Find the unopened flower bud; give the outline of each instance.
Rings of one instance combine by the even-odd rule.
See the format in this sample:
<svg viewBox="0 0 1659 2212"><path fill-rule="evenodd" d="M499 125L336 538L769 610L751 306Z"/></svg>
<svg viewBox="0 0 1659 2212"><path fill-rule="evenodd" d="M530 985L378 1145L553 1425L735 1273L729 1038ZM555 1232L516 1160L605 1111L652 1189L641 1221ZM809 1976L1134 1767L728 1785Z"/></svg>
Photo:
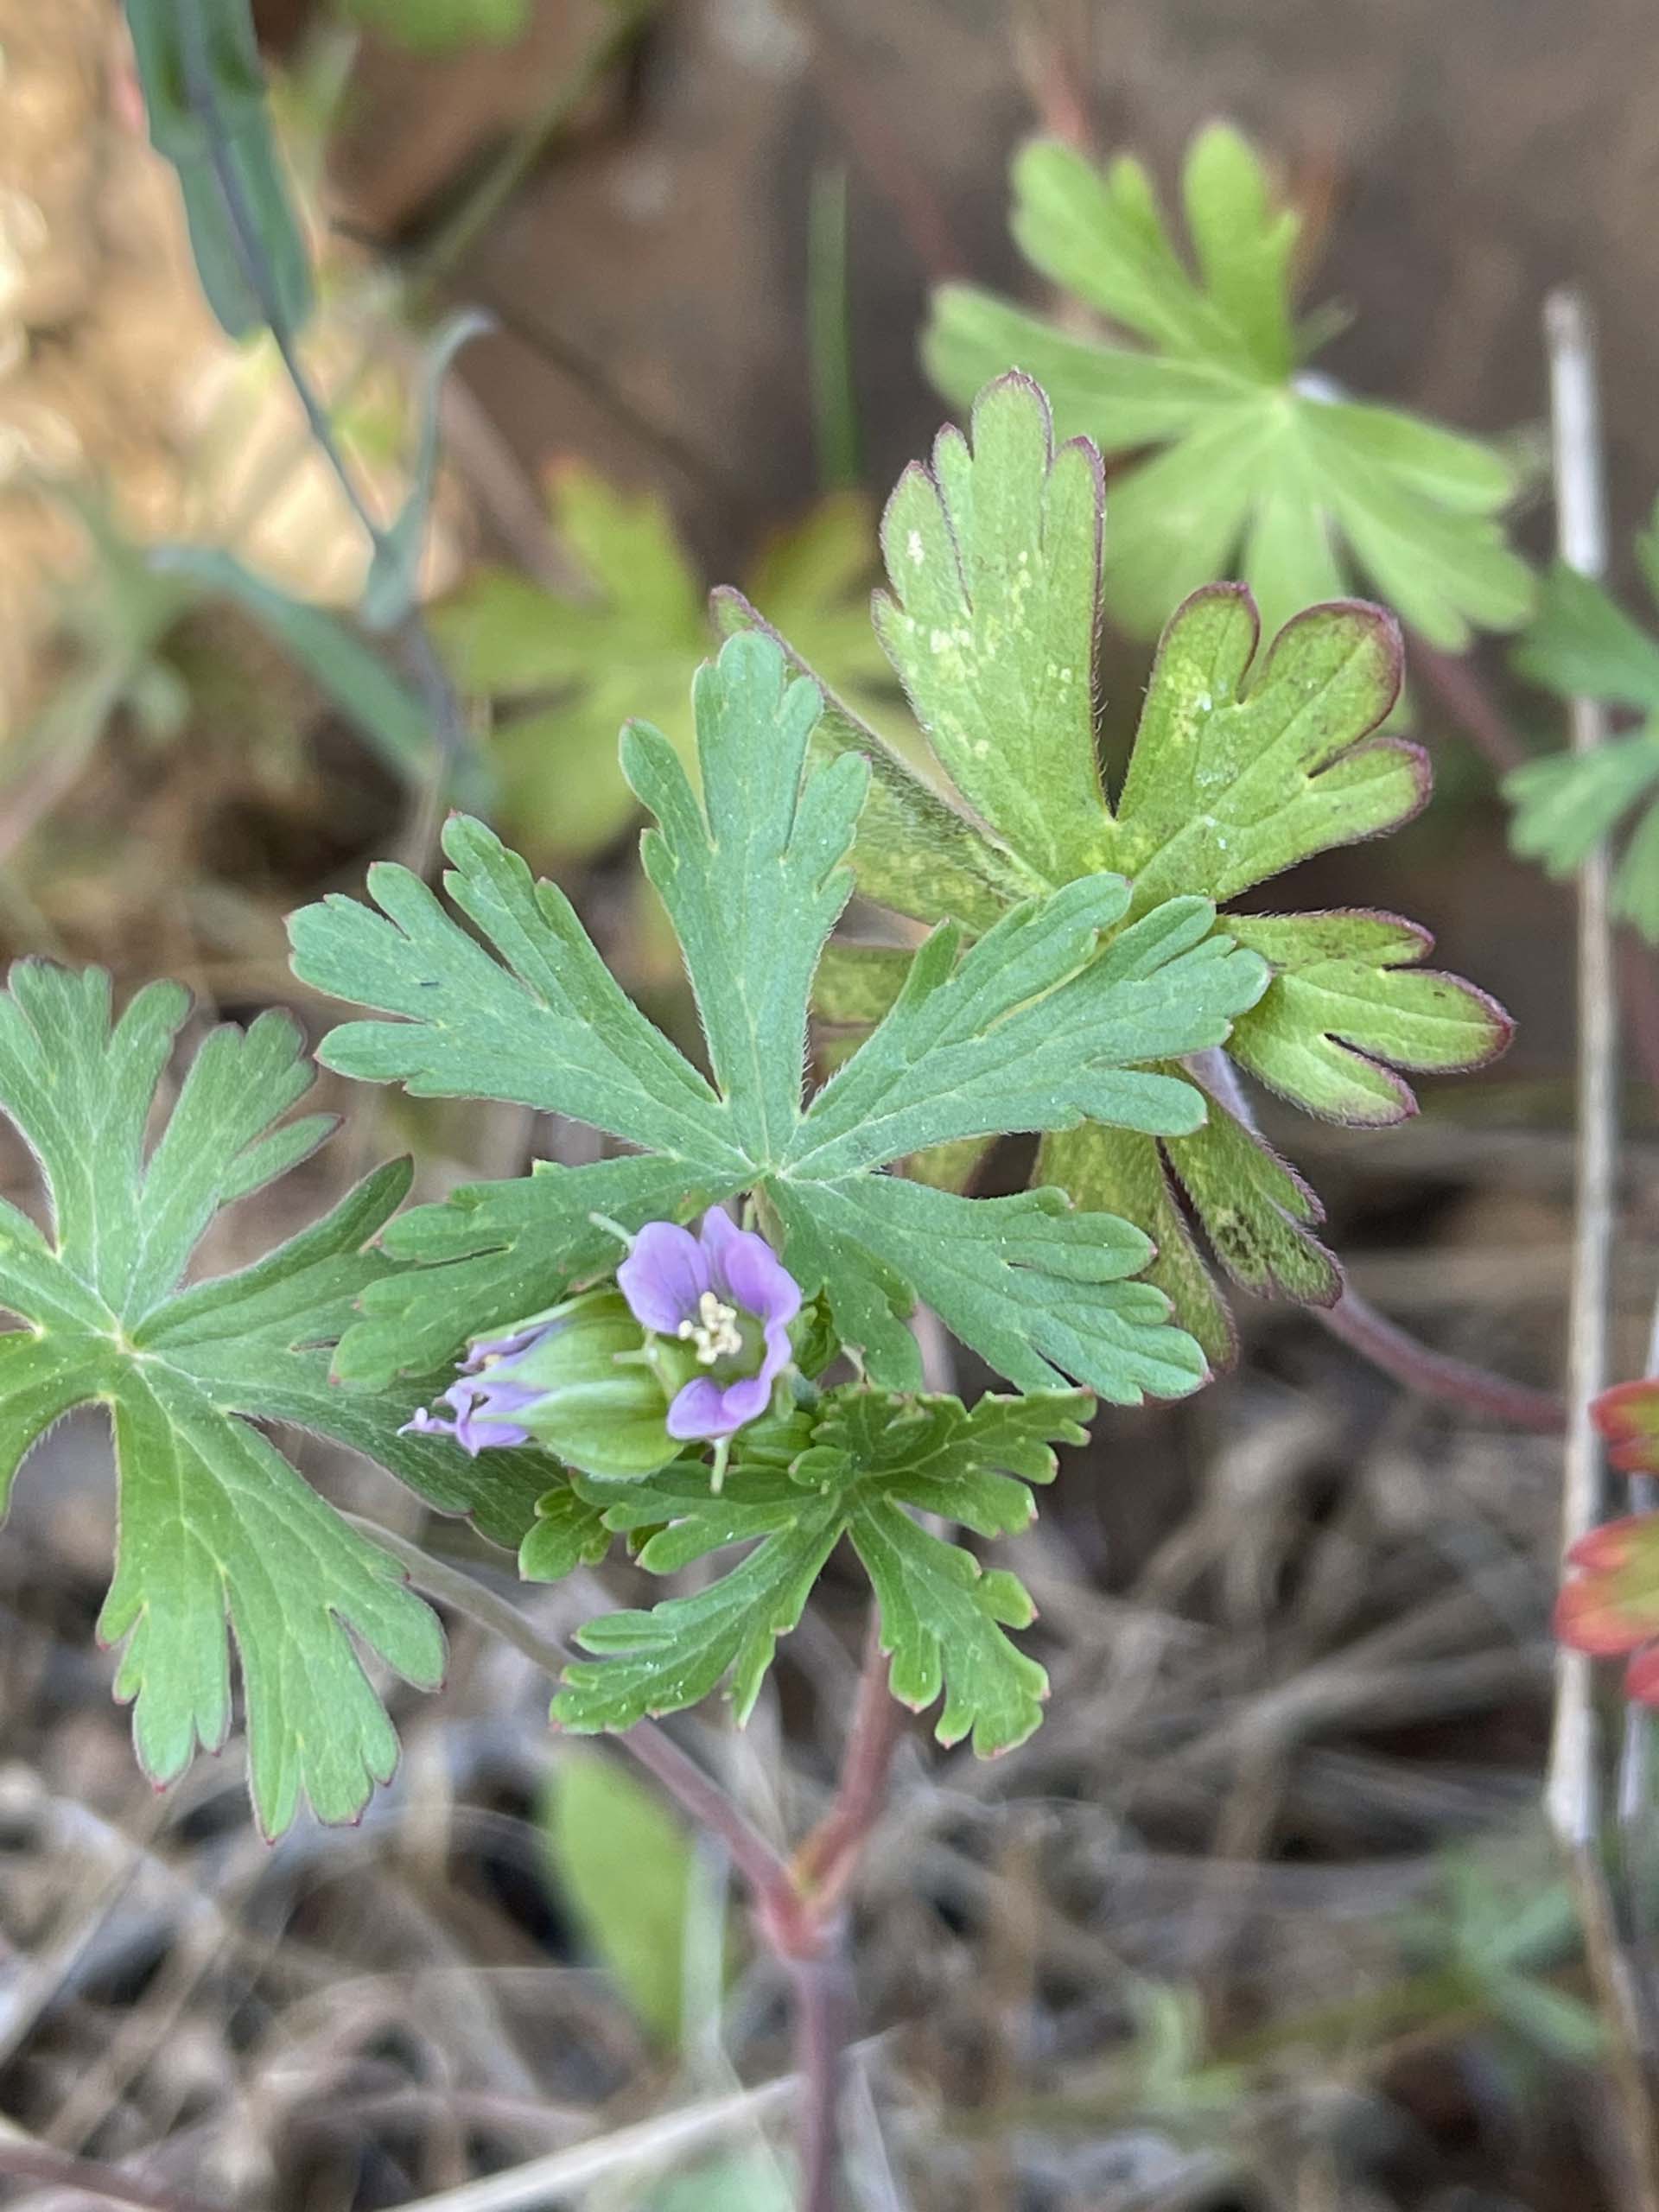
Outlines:
<svg viewBox="0 0 1659 2212"><path fill-rule="evenodd" d="M668 1408L692 1364L682 1351L652 1344L619 1291L605 1287L582 1294L504 1336L476 1342L457 1380L442 1395L448 1414L418 1413L407 1427L411 1433L450 1434L474 1457L480 1449L537 1443L575 1468L601 1478L632 1479L654 1472L671 1462L682 1448L667 1427Z"/></svg>

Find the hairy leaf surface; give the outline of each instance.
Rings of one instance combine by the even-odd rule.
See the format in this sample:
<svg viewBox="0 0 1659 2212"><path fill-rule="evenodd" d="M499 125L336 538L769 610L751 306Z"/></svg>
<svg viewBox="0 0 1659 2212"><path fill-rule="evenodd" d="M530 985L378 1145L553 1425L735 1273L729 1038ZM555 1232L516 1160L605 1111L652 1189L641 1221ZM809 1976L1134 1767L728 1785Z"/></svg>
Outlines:
<svg viewBox="0 0 1659 2212"><path fill-rule="evenodd" d="M322 1819L351 1819L396 1764L397 1738L357 1654L358 1642L413 1683L434 1688L444 1665L441 1630L391 1558L344 1522L308 1486L257 1423L286 1424L330 1438L381 1462L447 1512L474 1511L488 1532L517 1542L543 1482L513 1452L480 1470L426 1439L397 1434L409 1409L405 1393L349 1395L329 1385L329 1351L361 1294L394 1264L370 1243L408 1189L407 1165L382 1167L314 1225L243 1271L180 1287L188 1263L220 1209L263 1188L312 1152L333 1126L327 1116L283 1121L313 1080L292 1025L277 1014L210 1033L196 1052L161 1132L146 1154L146 1125L190 1001L175 985L151 985L113 1022L108 976L19 963L0 1001L0 1104L40 1160L52 1220L49 1236L10 1205L0 1211L0 1300L24 1325L0 1339L0 1505L27 1453L52 1425L79 1404L107 1406L113 1427L121 1503L115 1575L99 1624L104 1641L124 1641L116 1691L134 1704L134 1741L146 1773L163 1783L184 1770L196 1745L222 1745L232 1713L227 1630L242 1662L253 1802L267 1834L281 1832L305 1796Z"/></svg>
<svg viewBox="0 0 1659 2212"><path fill-rule="evenodd" d="M893 597L877 605L877 625L930 739L963 801L960 828L979 837L986 880L1010 859L1045 881L1076 884L1109 869L1129 886L1119 912L1101 915L1108 967L1156 918L1174 931L1193 900L1230 900L1306 858L1398 826L1425 803L1429 771L1418 747L1377 734L1398 696L1402 655L1397 626L1378 607L1343 601L1300 613L1262 654L1250 593L1242 585L1207 585L1180 607L1165 630L1122 790L1113 804L1095 769L1093 664L1101 497L1098 474L1077 446L1053 449L1045 397L1027 377L1007 375L979 397L969 438L944 432L929 468L906 473L882 530ZM1240 1065L1307 1113L1358 1122L1394 1122L1415 1109L1400 1071L1477 1066L1503 1047L1510 1025L1489 999L1459 980L1423 969L1427 934L1391 916L1337 912L1297 917L1225 917L1219 927L1264 956L1273 977L1265 994L1235 1019L1227 1046ZM1213 1084L1207 1119L1155 1131L1120 1097L1109 1116L1082 1099L1089 1071L1076 1064L1082 1125L1051 1123L1038 1168L1085 1206L1128 1214L1158 1248L1150 1273L1213 1358L1229 1353L1231 1324L1193 1243L1180 1194L1226 1270L1247 1287L1328 1304L1340 1293L1337 1267L1316 1240L1318 1202ZM815 1002L826 1021L849 1030L884 1019L939 957L937 938L918 956L886 947L834 947L818 973ZM963 909L927 866L900 888L885 867L867 876L858 849L861 888L924 920L957 919L992 941L1002 926ZM829 1087L868 1085L879 1064L880 1032ZM1170 1066L1175 1053L1133 1074L1137 1090L1203 1071ZM1197 346L1211 325L1192 299L1173 317ZM1009 1054L1008 1090L1043 1053L1033 1027L1030 1060ZM1055 1023L1047 1048L1069 1052L1066 1025ZM1161 284L1155 253L1135 281ZM1067 912L1058 895L1043 912L1051 924Z"/></svg>
<svg viewBox="0 0 1659 2212"><path fill-rule="evenodd" d="M1190 1132L1203 1117L1203 1099L1178 1075L1142 1067L1215 1046L1267 982L1264 963L1212 932L1213 908L1192 897L1165 902L1100 950L1128 903L1120 878L1090 877L1013 907L963 955L950 925L931 942L872 1038L810 1101L800 1094L809 997L823 944L852 889L846 859L872 777L867 762L846 751L805 772L820 700L766 638L737 637L696 680L701 795L667 738L643 725L626 734L624 767L656 824L644 840L645 865L677 930L709 1046L709 1082L623 996L565 900L477 823L458 819L446 831L450 896L486 941L467 935L406 870L378 868L369 884L380 911L340 898L303 911L292 923L296 970L308 982L400 1018L345 1024L321 1047L328 1065L423 1094L500 1097L590 1122L645 1155L541 1174L408 1216L391 1240L397 1257L435 1262L429 1281L389 1285L340 1347L340 1377L385 1385L406 1358L423 1364L507 1308L535 1311L615 1255L599 1213L628 1229L747 1191L782 1232L785 1261L809 1295L825 1290L841 1334L877 1380L904 1389L920 1380L906 1316L919 1294L1000 1371L1032 1386L1069 1377L1123 1402L1197 1387L1204 1362L1156 1291L1125 1280L1150 1256L1144 1237L1120 1221L1076 1217L1055 1192L989 1205L905 1183L878 1171L921 1149L1011 1129L1066 1128L1087 1116L1155 1132Z"/></svg>

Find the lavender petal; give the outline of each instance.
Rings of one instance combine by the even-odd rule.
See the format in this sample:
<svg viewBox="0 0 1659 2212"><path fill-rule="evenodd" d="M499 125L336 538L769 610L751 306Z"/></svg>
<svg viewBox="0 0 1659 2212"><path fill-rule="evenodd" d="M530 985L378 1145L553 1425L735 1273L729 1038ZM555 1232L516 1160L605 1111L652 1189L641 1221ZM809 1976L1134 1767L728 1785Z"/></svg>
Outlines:
<svg viewBox="0 0 1659 2212"><path fill-rule="evenodd" d="M741 1309L769 1323L791 1321L799 1311L803 1297L799 1287L763 1236L736 1228L721 1208L711 1208L702 1220L700 1235L709 1255L715 1284Z"/></svg>
<svg viewBox="0 0 1659 2212"><path fill-rule="evenodd" d="M670 1223L652 1223L640 1231L627 1258L618 1268L616 1281L636 1319L646 1328L664 1335L675 1335L682 1320L696 1318L700 1296L712 1287L708 1253L689 1230Z"/></svg>

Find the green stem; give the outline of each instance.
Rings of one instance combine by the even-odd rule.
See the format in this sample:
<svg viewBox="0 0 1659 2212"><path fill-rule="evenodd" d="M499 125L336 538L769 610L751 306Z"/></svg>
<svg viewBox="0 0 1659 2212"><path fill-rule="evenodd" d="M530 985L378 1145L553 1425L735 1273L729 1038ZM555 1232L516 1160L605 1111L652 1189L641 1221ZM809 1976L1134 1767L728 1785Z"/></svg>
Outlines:
<svg viewBox="0 0 1659 2212"><path fill-rule="evenodd" d="M270 329L287 376L301 405L311 437L330 468L376 555L387 547L387 532L365 499L337 438L331 417L303 363L234 160L214 86L200 0L178 0L188 101L203 130L211 162L243 272ZM398 632L399 644L425 700L440 753L446 765L452 764L466 748L466 729L458 699L441 665L417 607L411 608Z"/></svg>

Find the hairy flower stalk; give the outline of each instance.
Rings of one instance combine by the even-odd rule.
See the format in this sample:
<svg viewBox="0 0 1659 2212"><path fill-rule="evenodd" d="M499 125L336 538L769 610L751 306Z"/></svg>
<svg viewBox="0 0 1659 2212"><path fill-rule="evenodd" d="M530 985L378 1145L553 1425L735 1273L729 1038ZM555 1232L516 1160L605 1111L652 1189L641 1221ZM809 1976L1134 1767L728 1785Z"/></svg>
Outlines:
<svg viewBox="0 0 1659 2212"><path fill-rule="evenodd" d="M664 1222L647 1225L617 1271L616 1286L587 1291L497 1337L478 1339L441 1402L448 1412L418 1411L406 1427L412 1433L450 1435L473 1457L484 1449L538 1443L570 1465L598 1478L635 1478L666 1466L688 1442L713 1442L721 1454L736 1432L767 1409L776 1382L792 1362L789 1330L801 1307L801 1289L760 1235L739 1230L721 1209L710 1209L696 1234Z"/></svg>

